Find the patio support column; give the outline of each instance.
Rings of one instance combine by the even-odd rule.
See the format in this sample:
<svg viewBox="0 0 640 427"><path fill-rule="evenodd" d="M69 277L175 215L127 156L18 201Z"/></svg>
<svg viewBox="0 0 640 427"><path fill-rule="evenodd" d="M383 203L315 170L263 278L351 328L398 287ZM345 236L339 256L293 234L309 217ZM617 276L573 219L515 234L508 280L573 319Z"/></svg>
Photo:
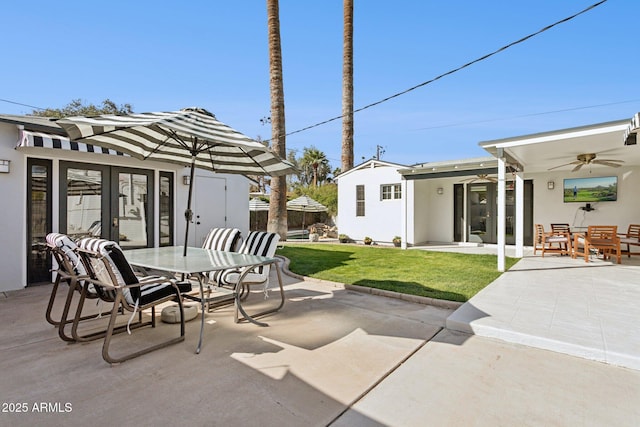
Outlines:
<svg viewBox="0 0 640 427"><path fill-rule="evenodd" d="M401 179L401 187L403 202L401 205L402 206L401 211L402 218L401 219L401 249L407 249L408 221L408 211L409 203L408 180L403 177Z"/></svg>
<svg viewBox="0 0 640 427"><path fill-rule="evenodd" d="M505 220L505 212L506 190L505 186L506 164L504 157L504 153L502 148L498 148L498 186L497 209L497 267L498 271L503 272L505 271Z"/></svg>
<svg viewBox="0 0 640 427"><path fill-rule="evenodd" d="M514 213L515 219L515 255L518 259L524 257L524 233L523 235L524 227L524 184L523 173L520 171L515 174L515 211Z"/></svg>

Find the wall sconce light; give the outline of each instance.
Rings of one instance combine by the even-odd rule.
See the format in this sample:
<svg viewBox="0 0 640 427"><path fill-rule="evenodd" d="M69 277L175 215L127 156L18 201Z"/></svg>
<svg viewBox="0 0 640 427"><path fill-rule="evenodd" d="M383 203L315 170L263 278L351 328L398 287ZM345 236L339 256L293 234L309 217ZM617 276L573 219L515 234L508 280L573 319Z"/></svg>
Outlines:
<svg viewBox="0 0 640 427"><path fill-rule="evenodd" d="M0 173L9 173L10 171L10 160L0 160Z"/></svg>
<svg viewBox="0 0 640 427"><path fill-rule="evenodd" d="M187 186L191 185L190 184L190 176L188 175L186 175L182 177L183 179L183 184Z"/></svg>
<svg viewBox="0 0 640 427"><path fill-rule="evenodd" d="M438 187L437 189L437 193L438 195L442 195L443 193L443 189L442 187Z"/></svg>
<svg viewBox="0 0 640 427"><path fill-rule="evenodd" d="M547 186L547 187L549 190L553 190L555 186L555 185L554 181L548 181Z"/></svg>

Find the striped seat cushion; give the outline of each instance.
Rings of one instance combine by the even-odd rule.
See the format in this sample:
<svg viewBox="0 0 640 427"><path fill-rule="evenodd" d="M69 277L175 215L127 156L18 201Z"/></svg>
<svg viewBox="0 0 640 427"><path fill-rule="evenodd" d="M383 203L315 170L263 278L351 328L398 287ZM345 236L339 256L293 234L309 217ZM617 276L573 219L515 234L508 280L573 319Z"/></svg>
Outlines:
<svg viewBox="0 0 640 427"><path fill-rule="evenodd" d="M57 233L53 233L49 233L46 237L46 241L49 246L57 248L61 254L63 256L68 260L74 271L65 271L67 274L80 276L87 275L87 272L77 252L78 245L66 234ZM91 293L95 294L95 289L93 284L89 284L87 289ZM65 269L65 265L59 265L59 268ZM84 285L83 280L80 285Z"/></svg>
<svg viewBox="0 0 640 427"><path fill-rule="evenodd" d="M277 233L254 231L249 233L246 239L242 244L238 252L240 253L268 257L274 257L280 237ZM231 269L212 272L209 277L221 286L232 286L237 283L240 273L239 269ZM248 283L259 283L268 282L270 266L259 266L245 276L244 282Z"/></svg>
<svg viewBox="0 0 640 427"><path fill-rule="evenodd" d="M201 248L207 249L225 251L235 251L239 241L241 240L241 231L236 228L212 228L206 237Z"/></svg>
<svg viewBox="0 0 640 427"><path fill-rule="evenodd" d="M113 285L123 287L127 285L139 284L141 285L122 289L127 304L136 305L136 300L139 305L145 305L174 294L179 297L171 284L176 282L163 277L164 281L158 282L161 278L157 276L148 276L141 278L137 277L117 242L94 238L83 238L78 244L81 248L101 254L108 263L115 277L116 283L112 283L112 279L100 265L94 265L94 272L97 279ZM181 292L187 292L191 290L191 282L179 282L178 286ZM103 290L111 301L115 298L115 291ZM144 284L153 281L154 283Z"/></svg>

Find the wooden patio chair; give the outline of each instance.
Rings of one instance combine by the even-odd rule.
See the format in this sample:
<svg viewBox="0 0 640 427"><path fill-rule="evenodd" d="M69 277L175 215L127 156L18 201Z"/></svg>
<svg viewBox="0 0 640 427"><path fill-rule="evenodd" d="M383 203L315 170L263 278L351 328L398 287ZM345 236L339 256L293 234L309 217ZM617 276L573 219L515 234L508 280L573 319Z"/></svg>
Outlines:
<svg viewBox="0 0 640 427"><path fill-rule="evenodd" d="M545 253L558 253L561 255L570 255L572 250L571 243L571 237L569 233L565 231L549 232L545 232L543 224L535 224L534 249L534 256L540 249L542 253L542 257L544 257Z"/></svg>
<svg viewBox="0 0 640 427"><path fill-rule="evenodd" d="M626 252L629 258L632 255L640 255L640 252L632 252L631 249L632 246L640 246L640 224L629 224L626 234L619 234L620 240L621 245L626 245Z"/></svg>
<svg viewBox="0 0 640 427"><path fill-rule="evenodd" d="M119 363L184 340L185 328L184 310L181 293L191 291L191 282L179 282L162 277L153 276L141 277L136 276L120 247L115 242L102 239L86 238L78 242L79 252L89 276L88 281L93 283L101 298L113 299L113 306L104 338L102 353L103 359L110 364ZM122 356L115 357L110 354L109 349L113 335L124 327L116 327L116 321L121 309L132 313L129 323L138 313L138 321L134 325L126 324L126 330L130 334L131 330L146 326L156 327L156 319L155 306L170 301L177 301L180 313L180 331L179 336L146 347L140 350L134 350ZM151 318L147 321L142 321L142 310L151 309Z"/></svg>
<svg viewBox="0 0 640 427"><path fill-rule="evenodd" d="M553 234L566 234L568 233L570 237L571 236L571 232L570 225L567 223L552 223L551 226L551 230ZM569 249L566 243L559 243L559 245L564 246L567 251Z"/></svg>
<svg viewBox="0 0 640 427"><path fill-rule="evenodd" d="M583 256L586 263L589 262L589 257L592 251L598 254L602 254L605 260L609 258L615 253L617 263L621 264L621 246L620 239L617 233L617 226L601 225L596 226L589 226L586 233L575 233L574 238L573 253L572 257Z"/></svg>

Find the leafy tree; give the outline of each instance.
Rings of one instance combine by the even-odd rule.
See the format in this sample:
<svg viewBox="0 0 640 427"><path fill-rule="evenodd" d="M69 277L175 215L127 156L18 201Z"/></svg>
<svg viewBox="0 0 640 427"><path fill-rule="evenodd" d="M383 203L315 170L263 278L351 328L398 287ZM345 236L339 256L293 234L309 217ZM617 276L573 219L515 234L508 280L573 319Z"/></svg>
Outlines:
<svg viewBox="0 0 640 427"><path fill-rule="evenodd" d="M330 171L330 166L325 154L325 153L312 146L310 147L305 147L300 163L301 166L306 179L305 181L308 185L312 183L314 187L318 186L319 182L325 182Z"/></svg>
<svg viewBox="0 0 640 427"><path fill-rule="evenodd" d="M297 186L293 191L292 199L303 195L306 195L321 203L327 207L329 216L333 216L337 215L338 197L337 185L334 183L326 183L319 186L306 185L308 186L303 185Z"/></svg>
<svg viewBox="0 0 640 427"><path fill-rule="evenodd" d="M302 183L304 173L300 164L300 159L296 157L296 151L292 149L288 150L287 160L297 168L300 172L296 174L287 175L287 187L290 191L297 186L301 185Z"/></svg>
<svg viewBox="0 0 640 427"><path fill-rule="evenodd" d="M59 109L49 108L42 110L33 110L30 115L44 117L60 118L74 116L95 116L105 114L129 114L134 113L131 104L124 104L119 106L109 99L105 99L99 107L93 104L84 105L81 99L75 99L64 107Z"/></svg>

